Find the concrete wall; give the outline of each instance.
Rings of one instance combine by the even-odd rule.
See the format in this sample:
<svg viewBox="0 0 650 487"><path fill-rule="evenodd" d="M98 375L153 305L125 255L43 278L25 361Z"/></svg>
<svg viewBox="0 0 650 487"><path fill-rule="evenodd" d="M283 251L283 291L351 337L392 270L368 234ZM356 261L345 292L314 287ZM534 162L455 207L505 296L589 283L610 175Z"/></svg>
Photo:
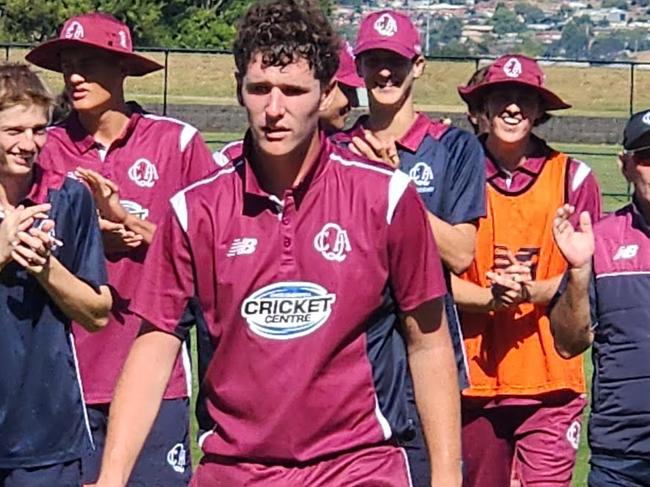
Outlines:
<svg viewBox="0 0 650 487"><path fill-rule="evenodd" d="M605 144L618 144L622 139L622 132L626 119L622 118L590 117L558 116L553 118L535 131L548 140L555 142ZM248 124L244 110L240 107L233 105L169 105L167 111L168 115L190 123L203 131L212 132L243 132ZM452 123L470 129L463 114L451 114ZM145 108L157 113L162 113L162 105L149 105ZM431 113L432 118L438 118L449 116L449 114ZM354 113L351 120L356 118Z"/></svg>

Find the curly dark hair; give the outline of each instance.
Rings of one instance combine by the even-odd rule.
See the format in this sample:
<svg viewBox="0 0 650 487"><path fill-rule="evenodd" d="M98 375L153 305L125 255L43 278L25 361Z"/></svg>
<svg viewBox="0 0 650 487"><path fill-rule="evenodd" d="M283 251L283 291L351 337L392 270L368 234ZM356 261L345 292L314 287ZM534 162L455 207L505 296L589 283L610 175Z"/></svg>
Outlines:
<svg viewBox="0 0 650 487"><path fill-rule="evenodd" d="M240 76L244 75L250 62L258 53L262 55L263 66L278 66L283 67L301 58L305 59L313 70L315 77L323 84L327 84L332 79L338 68L339 61L338 56L340 41L319 5L313 0L267 0L254 3L244 16L239 26L233 49L236 67Z"/></svg>

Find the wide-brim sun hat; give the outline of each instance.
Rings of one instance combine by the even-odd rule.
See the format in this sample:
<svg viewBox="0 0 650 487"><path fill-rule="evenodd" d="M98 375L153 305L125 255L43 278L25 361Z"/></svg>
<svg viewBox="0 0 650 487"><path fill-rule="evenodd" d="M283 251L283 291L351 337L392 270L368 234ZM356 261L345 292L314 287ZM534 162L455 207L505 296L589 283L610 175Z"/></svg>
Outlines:
<svg viewBox="0 0 650 487"><path fill-rule="evenodd" d="M61 51L77 47L90 47L95 48L118 55L129 76L142 76L164 68L160 63L134 52L130 30L127 25L110 15L99 12L94 12L73 17L67 20L61 30L59 37L45 42L31 50L26 56L26 60L35 65L51 71L61 72Z"/></svg>
<svg viewBox="0 0 650 487"><path fill-rule="evenodd" d="M539 94L543 101L546 110L557 110L571 108L571 105L567 103L559 96L544 86L545 82L545 77L536 60L522 55L505 55L497 59L489 66L483 79L480 83L470 86L458 86L458 93L466 103L475 106L482 100L489 88L502 85L520 85L532 88Z"/></svg>

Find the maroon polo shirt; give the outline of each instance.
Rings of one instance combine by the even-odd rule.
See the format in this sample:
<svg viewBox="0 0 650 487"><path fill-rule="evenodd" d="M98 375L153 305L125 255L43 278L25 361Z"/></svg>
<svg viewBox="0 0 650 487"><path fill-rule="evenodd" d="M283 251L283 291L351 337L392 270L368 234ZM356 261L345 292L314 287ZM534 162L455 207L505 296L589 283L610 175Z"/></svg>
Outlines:
<svg viewBox="0 0 650 487"><path fill-rule="evenodd" d="M132 214L157 224L161 222L170 197L188 184L205 177L216 169L212 156L196 128L174 119L136 112L131 115L124 133L108 148L101 147L81 125L74 112L63 124L49 129L46 144L39 158L41 164L72 175L77 167L90 168L118 184L121 203ZM109 280L114 302L107 327L96 333L89 333L79 325L74 327L86 402L90 404L109 403L112 399L117 380L131 345L139 331L141 321L130 309L132 297L139 284L147 246L142 245L131 252L106 255ZM185 397L189 395L191 384L189 377L189 357L185 346L174 370L165 398Z"/></svg>
<svg viewBox="0 0 650 487"><path fill-rule="evenodd" d="M395 311L385 306L389 292L405 312L446 293L440 260L421 199L405 174L364 160L321 136L321 149L306 178L278 198L262 190L249 163L241 155L213 176L189 187L172 198L172 208L154 238L132 309L159 330L183 337L188 333L178 325L188 300L197 295L215 349L201 386L213 427L200 440L204 452L266 463L303 462L386 441L394 433L380 406L382 400L373 375L375 365L368 351L370 330L387 334L393 331L374 327Z"/></svg>

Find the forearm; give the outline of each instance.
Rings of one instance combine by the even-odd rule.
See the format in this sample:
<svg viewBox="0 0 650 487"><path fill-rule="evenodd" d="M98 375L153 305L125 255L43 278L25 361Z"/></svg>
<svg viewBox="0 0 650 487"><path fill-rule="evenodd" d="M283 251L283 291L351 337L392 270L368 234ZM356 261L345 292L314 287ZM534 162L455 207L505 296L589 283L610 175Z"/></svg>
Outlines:
<svg viewBox="0 0 650 487"><path fill-rule="evenodd" d="M431 462L432 485L460 486L462 478L461 471L460 414L460 392L458 387L457 370L452 345L441 299L422 306L422 308L405 317L409 365L414 387L416 404Z"/></svg>
<svg viewBox="0 0 650 487"><path fill-rule="evenodd" d="M476 228L471 224L451 225L429 212L428 217L442 262L453 273L460 274L468 268L474 259L475 245L475 238Z"/></svg>
<svg viewBox="0 0 650 487"><path fill-rule="evenodd" d="M142 236L145 243L149 245L151 242L156 229L156 225L149 221L141 219L133 215L129 214L122 223L126 228Z"/></svg>
<svg viewBox="0 0 650 487"><path fill-rule="evenodd" d="M103 455L100 476L97 485L104 487L121 487L125 486L138 456L154 422L181 343L176 337L158 331L154 331L138 336L130 351L121 374L111 406L107 439Z"/></svg>
<svg viewBox="0 0 650 487"><path fill-rule="evenodd" d="M530 295L528 301L534 304L549 304L557 292L562 279L562 274L549 279L537 281L533 281L530 286L529 293Z"/></svg>
<svg viewBox="0 0 650 487"><path fill-rule="evenodd" d="M567 288L553 308L550 313L551 329L554 338L555 346L559 354L565 358L569 358L578 355L586 350L591 345L593 338L589 297L589 287L591 275L591 265L584 268L570 270Z"/></svg>
<svg viewBox="0 0 650 487"><path fill-rule="evenodd" d="M458 308L464 311L475 313L485 313L494 310L495 304L491 288L482 287L474 283L464 280L453 274L452 273L451 279L454 301Z"/></svg>
<svg viewBox="0 0 650 487"><path fill-rule="evenodd" d="M60 263L54 256L50 256L47 264L47 268L37 275L37 279L52 299L68 318L79 323L90 331L96 331L107 324L109 312L112 305L112 300L108 286L101 286L98 292L85 282L78 278Z"/></svg>
<svg viewBox="0 0 650 487"><path fill-rule="evenodd" d="M450 348L443 350L424 350L414 351L409 354L409 362L414 385L416 404L421 421L424 435L431 462L432 485L460 485L461 473L460 424L460 395L455 363ZM453 483L447 483L453 479Z"/></svg>

